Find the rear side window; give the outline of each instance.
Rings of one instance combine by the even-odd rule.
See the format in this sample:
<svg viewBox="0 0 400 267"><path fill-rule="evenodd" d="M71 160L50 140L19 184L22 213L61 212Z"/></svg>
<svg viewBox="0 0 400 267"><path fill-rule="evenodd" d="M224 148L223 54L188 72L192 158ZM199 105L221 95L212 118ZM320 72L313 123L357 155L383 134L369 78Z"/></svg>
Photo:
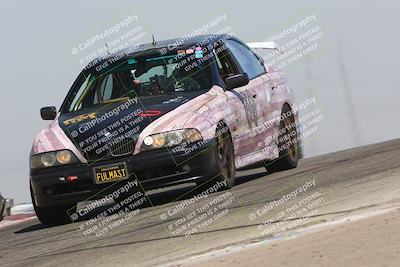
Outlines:
<svg viewBox="0 0 400 267"><path fill-rule="evenodd" d="M264 68L261 64L258 59L253 53L250 49L234 40L226 40L226 45L230 51L234 56L243 70L243 71L247 73L250 79L254 78L266 72Z"/></svg>

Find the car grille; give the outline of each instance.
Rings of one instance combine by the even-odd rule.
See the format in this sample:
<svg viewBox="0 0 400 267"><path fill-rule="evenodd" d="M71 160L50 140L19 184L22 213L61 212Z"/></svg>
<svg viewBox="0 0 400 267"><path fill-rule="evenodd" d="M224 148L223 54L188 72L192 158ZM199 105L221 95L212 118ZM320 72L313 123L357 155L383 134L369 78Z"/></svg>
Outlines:
<svg viewBox="0 0 400 267"><path fill-rule="evenodd" d="M113 145L110 149L110 154L114 157L123 156L131 154L133 154L134 150L134 139L132 138L125 138Z"/></svg>

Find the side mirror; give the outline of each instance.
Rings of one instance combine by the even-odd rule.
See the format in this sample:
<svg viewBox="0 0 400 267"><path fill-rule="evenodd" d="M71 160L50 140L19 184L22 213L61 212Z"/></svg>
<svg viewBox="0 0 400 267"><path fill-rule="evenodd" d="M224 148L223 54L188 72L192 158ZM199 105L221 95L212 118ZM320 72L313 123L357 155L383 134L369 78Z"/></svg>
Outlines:
<svg viewBox="0 0 400 267"><path fill-rule="evenodd" d="M245 73L240 73L226 78L225 81L226 84L228 89L229 90L243 86L247 85L249 83L249 79L247 74Z"/></svg>
<svg viewBox="0 0 400 267"><path fill-rule="evenodd" d="M56 107L52 106L48 106L50 107L44 107L40 109L41 118L44 120L54 120L56 118L57 112Z"/></svg>

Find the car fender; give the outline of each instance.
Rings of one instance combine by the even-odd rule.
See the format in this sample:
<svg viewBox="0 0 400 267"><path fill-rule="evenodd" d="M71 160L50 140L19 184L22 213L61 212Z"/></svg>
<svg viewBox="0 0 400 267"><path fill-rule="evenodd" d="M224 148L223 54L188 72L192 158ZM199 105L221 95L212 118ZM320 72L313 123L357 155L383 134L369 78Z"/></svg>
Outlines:
<svg viewBox="0 0 400 267"><path fill-rule="evenodd" d="M217 127L220 122L224 123L228 128L231 134L232 138L234 138L234 133L238 127L235 114L233 107L229 101L229 97L227 95L221 87L216 86L214 89L215 97L194 113L192 117L186 122L185 127L188 128L195 128L199 130L205 140L212 140L216 135Z"/></svg>
<svg viewBox="0 0 400 267"><path fill-rule="evenodd" d="M72 151L82 163L86 163L87 161L79 150L67 136L64 132L59 125L58 120L59 113L56 118L50 123L50 125L43 129L36 137L33 142L30 154L31 156L37 154L65 149Z"/></svg>
<svg viewBox="0 0 400 267"><path fill-rule="evenodd" d="M201 133L204 140L210 140L215 137L216 127L220 120L224 120L231 132L235 127L235 122L233 121L226 120L226 113L234 113L228 102L228 98L221 87L214 85L209 91L183 104L174 110L157 119L146 127L139 136L135 149L134 155L135 154L139 153L142 144L145 137L152 134L171 131L186 128L195 128Z"/></svg>

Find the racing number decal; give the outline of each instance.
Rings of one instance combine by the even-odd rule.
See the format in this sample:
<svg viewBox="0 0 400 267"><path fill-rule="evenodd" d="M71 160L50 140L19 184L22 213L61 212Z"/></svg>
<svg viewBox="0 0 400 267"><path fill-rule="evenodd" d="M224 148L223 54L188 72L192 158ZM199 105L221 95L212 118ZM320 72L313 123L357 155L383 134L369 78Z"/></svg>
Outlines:
<svg viewBox="0 0 400 267"><path fill-rule="evenodd" d="M245 92L240 92L241 98L243 99L242 103L243 102L246 114L247 119L249 126L249 128L254 128L252 127L257 126L257 110L255 98L253 97L251 92L247 91L243 91Z"/></svg>
<svg viewBox="0 0 400 267"><path fill-rule="evenodd" d="M267 82L264 83L264 87L266 95L266 97L269 105L271 102L271 94L269 90L270 87L269 86L267 83Z"/></svg>
<svg viewBox="0 0 400 267"><path fill-rule="evenodd" d="M255 98L252 95L252 93L246 90L242 92L238 92L234 90L230 91L237 97L244 106L245 111L247 120L250 129L251 128L257 125L257 110Z"/></svg>

